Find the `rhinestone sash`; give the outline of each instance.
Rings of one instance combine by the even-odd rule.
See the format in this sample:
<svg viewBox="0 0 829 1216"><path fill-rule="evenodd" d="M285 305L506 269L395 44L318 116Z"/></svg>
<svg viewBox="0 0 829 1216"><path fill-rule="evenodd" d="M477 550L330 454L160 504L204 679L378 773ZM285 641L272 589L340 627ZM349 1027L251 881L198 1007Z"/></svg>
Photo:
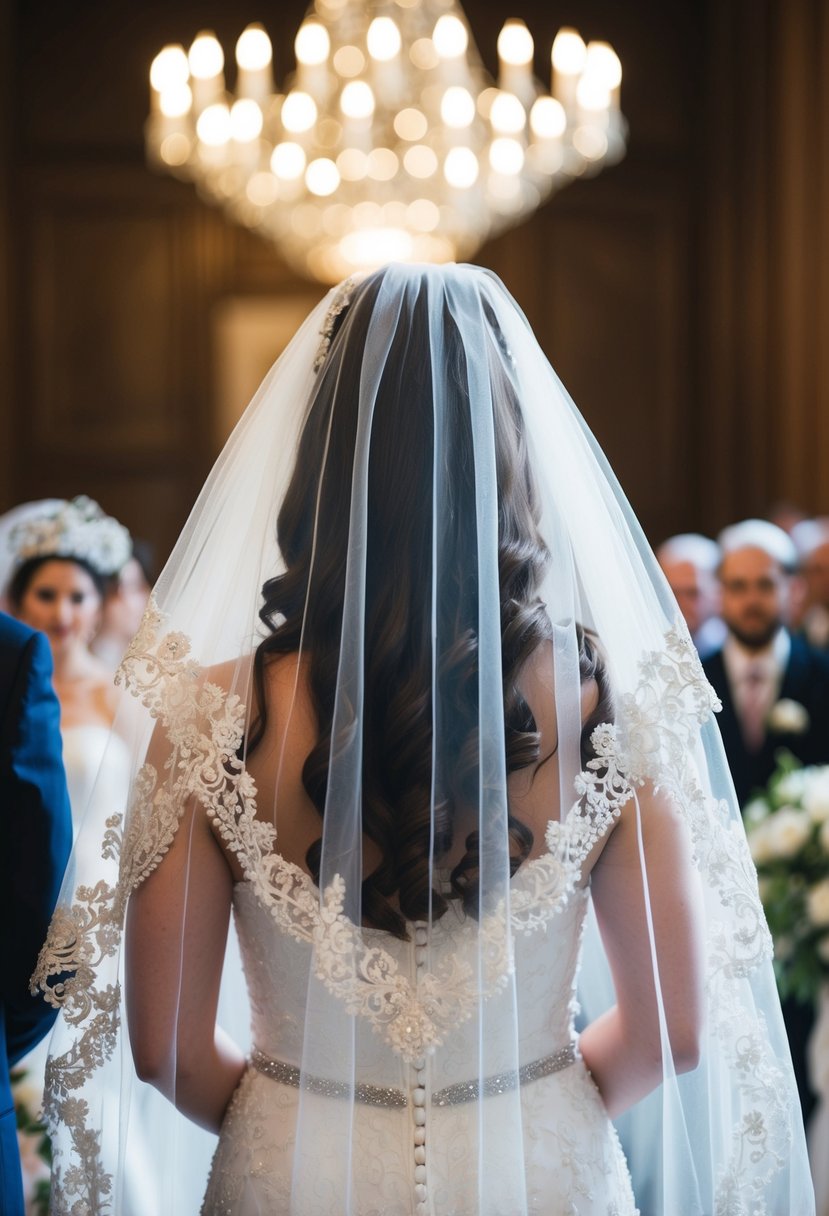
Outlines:
<svg viewBox="0 0 829 1216"><path fill-rule="evenodd" d="M496 1096L560 1071L574 1063L577 1058L576 1043L572 1043L550 1055L524 1065L516 1072L510 1071L485 1078L481 1087L478 1080L456 1083L433 1093L431 1105L441 1107L476 1101L482 1088L484 1097ZM274 1060L258 1049L253 1049L250 1058L251 1065L262 1074L283 1084L296 1088L304 1087L310 1092L326 1097L343 1098L351 1095L352 1087L346 1083L301 1073L299 1068L279 1060ZM366 1105L402 1109L408 1106L408 1096L400 1089L357 1082L353 1088L355 1100Z"/></svg>

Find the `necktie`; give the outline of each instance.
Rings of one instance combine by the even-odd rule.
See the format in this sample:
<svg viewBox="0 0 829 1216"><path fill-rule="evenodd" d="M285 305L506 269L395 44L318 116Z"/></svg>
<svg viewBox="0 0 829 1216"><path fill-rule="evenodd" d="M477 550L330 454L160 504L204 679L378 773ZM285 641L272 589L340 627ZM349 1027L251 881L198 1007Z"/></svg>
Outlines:
<svg viewBox="0 0 829 1216"><path fill-rule="evenodd" d="M760 750L765 738L765 720L767 708L766 699L766 679L763 667L759 664L753 664L746 672L742 681L741 714L741 728L745 744L749 751L756 752Z"/></svg>

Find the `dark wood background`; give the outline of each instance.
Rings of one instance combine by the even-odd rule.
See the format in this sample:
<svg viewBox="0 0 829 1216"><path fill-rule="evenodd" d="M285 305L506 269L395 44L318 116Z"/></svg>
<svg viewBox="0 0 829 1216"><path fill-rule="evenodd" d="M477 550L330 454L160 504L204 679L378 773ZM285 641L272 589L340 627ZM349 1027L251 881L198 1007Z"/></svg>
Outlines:
<svg viewBox="0 0 829 1216"><path fill-rule="evenodd" d="M614 44L624 64L623 105L632 134L624 163L558 194L529 223L483 248L476 260L497 270L525 310L544 348L602 443L653 542L680 528L711 531L784 497L812 512L829 513L829 0L524 0L509 10L484 0L464 5L484 60L494 69L496 35L505 16L522 15L536 38L541 75L557 28L564 23ZM0 0L0 509L36 496L90 493L165 556L216 453L215 313L229 298L307 296L308 290L258 238L229 225L188 186L149 172L144 163L142 126L148 106L148 65L160 46L212 26L228 51L248 20L262 19L275 41L281 80L305 5L294 0L137 2Z"/></svg>

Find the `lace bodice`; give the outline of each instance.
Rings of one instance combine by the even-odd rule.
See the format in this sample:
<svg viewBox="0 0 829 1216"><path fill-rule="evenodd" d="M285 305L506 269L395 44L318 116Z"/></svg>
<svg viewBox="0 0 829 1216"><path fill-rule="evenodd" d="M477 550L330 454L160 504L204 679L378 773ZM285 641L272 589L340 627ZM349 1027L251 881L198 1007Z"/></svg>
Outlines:
<svg viewBox="0 0 829 1216"><path fill-rule="evenodd" d="M300 1067L310 945L275 929L272 916L258 900L250 883L238 883L234 890L234 911L251 1006L253 1045L268 1056ZM575 994L575 979L587 894L582 890L557 917L551 920L537 933L517 936L515 946L521 1039L519 1064L524 1065L556 1052L571 1041ZM380 930L362 930L368 941L380 940L408 981L417 989L419 953L426 950L430 972L450 974L469 959L462 929L463 917L451 908L435 927L429 947L417 943L418 929L410 926L410 941L404 942ZM359 1018L356 1025L359 1080L371 1084L407 1089L410 1083L408 1066L373 1029L367 1019ZM466 1079L463 1062L470 1060L467 1023L454 1028L429 1058L433 1091ZM501 1054L493 1044L492 1058L495 1071L508 1070L512 1062L511 1042L504 1042ZM328 1063L328 1075L336 1080L337 1058L334 1051ZM512 882L515 889L527 886L528 877L521 871Z"/></svg>

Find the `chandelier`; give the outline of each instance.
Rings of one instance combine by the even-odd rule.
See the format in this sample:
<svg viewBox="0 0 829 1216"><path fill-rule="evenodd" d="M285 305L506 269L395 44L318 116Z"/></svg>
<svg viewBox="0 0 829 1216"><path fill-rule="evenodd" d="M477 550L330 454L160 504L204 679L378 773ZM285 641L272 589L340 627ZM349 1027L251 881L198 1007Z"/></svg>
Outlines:
<svg viewBox="0 0 829 1216"><path fill-rule="evenodd" d="M151 112L145 128L149 163L194 183L200 194L238 221L273 241L286 261L303 274L328 283L393 260L437 262L468 259L486 239L528 217L552 191L623 157L627 127L618 107L622 65L607 42L584 42L574 29L560 29L552 46L550 92L533 76L534 39L522 20L507 20L499 36L497 82L483 68L462 9L452 0L315 0L295 37L296 69L280 94L274 88L272 43L261 24L248 25L236 42L235 92L226 89L224 52L212 32L200 32L188 50L169 44L155 57L150 71Z"/></svg>

